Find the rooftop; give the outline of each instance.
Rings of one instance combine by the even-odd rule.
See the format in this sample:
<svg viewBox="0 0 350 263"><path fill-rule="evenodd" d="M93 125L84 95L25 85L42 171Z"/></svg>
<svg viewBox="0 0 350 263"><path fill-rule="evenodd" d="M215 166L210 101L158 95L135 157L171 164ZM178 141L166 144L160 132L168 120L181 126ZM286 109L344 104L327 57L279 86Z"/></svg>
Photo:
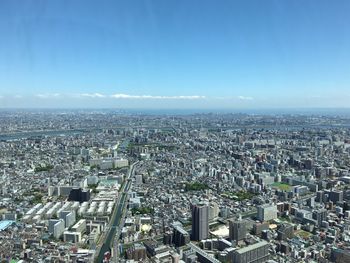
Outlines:
<svg viewBox="0 0 350 263"><path fill-rule="evenodd" d="M10 226L13 224L15 224L15 221L9 220L3 220L1 221L0 222L0 231L5 230Z"/></svg>
<svg viewBox="0 0 350 263"><path fill-rule="evenodd" d="M261 241L252 245L250 245L246 247L236 250L236 252L242 254L247 252L251 250L259 248L269 244L269 243L265 241Z"/></svg>

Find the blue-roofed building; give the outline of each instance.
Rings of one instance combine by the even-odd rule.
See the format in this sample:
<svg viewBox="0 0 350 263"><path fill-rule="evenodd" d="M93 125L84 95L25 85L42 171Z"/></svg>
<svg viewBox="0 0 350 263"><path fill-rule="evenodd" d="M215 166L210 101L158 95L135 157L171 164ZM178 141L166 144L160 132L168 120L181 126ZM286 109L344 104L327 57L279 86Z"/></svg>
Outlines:
<svg viewBox="0 0 350 263"><path fill-rule="evenodd" d="M15 224L15 221L9 220L3 220L1 221L0 222L0 231L6 230L7 228L13 224Z"/></svg>

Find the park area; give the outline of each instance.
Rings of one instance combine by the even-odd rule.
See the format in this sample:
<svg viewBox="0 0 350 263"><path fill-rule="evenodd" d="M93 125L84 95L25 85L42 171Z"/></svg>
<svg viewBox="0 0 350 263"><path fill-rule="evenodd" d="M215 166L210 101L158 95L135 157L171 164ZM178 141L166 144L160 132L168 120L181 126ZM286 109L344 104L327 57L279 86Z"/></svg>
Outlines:
<svg viewBox="0 0 350 263"><path fill-rule="evenodd" d="M271 185L273 186L271 187L276 188L283 191L289 191L291 188L291 186L285 183L276 182Z"/></svg>

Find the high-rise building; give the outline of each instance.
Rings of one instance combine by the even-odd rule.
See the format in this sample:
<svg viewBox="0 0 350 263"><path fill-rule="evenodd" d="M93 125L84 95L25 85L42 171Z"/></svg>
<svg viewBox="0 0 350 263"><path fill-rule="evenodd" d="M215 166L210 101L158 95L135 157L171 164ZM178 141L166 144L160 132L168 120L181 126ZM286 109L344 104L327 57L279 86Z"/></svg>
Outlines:
<svg viewBox="0 0 350 263"><path fill-rule="evenodd" d="M127 257L127 259L132 259L136 261L141 261L145 260L147 256L146 253L146 249L144 245L137 243L127 249L126 253Z"/></svg>
<svg viewBox="0 0 350 263"><path fill-rule="evenodd" d="M65 227L65 223L63 219L57 219L59 220L54 219L50 219L48 223L49 224L48 227L49 233L51 234L57 239L63 234Z"/></svg>
<svg viewBox="0 0 350 263"><path fill-rule="evenodd" d="M84 190L81 188L74 188L70 191L68 199L70 201L79 201L80 203L85 202L90 200L90 190Z"/></svg>
<svg viewBox="0 0 350 263"><path fill-rule="evenodd" d="M254 235L261 236L263 230L268 230L269 228L269 223L265 222L262 223L258 222L254 224L253 225L253 233Z"/></svg>
<svg viewBox="0 0 350 263"><path fill-rule="evenodd" d="M312 214L312 218L315 220L316 220L317 225L320 226L322 223L323 220L324 222L327 218L327 214L328 214L326 209L317 209L319 210L314 210Z"/></svg>
<svg viewBox="0 0 350 263"><path fill-rule="evenodd" d="M71 211L67 210L69 211L61 211L59 215L59 218L63 219L65 223L65 227L67 228L72 226L76 221L76 216L75 211Z"/></svg>
<svg viewBox="0 0 350 263"><path fill-rule="evenodd" d="M277 218L277 207L276 205L266 204L264 205L258 206L258 220L262 221L260 222L269 221Z"/></svg>
<svg viewBox="0 0 350 263"><path fill-rule="evenodd" d="M343 202L343 191L339 191L333 190L334 191L330 191L329 194L329 200L333 202L333 203L342 202Z"/></svg>
<svg viewBox="0 0 350 263"><path fill-rule="evenodd" d="M190 237L187 231L182 228L181 226L177 225L175 227L174 225L173 238L173 242L176 247L180 247L185 245L189 243L190 241Z"/></svg>
<svg viewBox="0 0 350 263"><path fill-rule="evenodd" d="M350 262L350 251L345 250L338 248L332 248L331 255L331 261L336 263L349 262Z"/></svg>
<svg viewBox="0 0 350 263"><path fill-rule="evenodd" d="M230 240L234 240L238 241L242 240L246 237L247 231L247 222L243 220L236 221L230 220L229 223L229 234Z"/></svg>
<svg viewBox="0 0 350 263"><path fill-rule="evenodd" d="M281 224L279 227L277 232L278 236L278 240L286 240L293 237L294 233L294 229L293 225L289 224Z"/></svg>
<svg viewBox="0 0 350 263"><path fill-rule="evenodd" d="M209 232L209 224L208 220L209 220L208 206L204 204L200 204L198 205L193 205L192 208L192 231L191 235L192 239L197 241L202 240L208 238Z"/></svg>
<svg viewBox="0 0 350 263"><path fill-rule="evenodd" d="M171 245L173 242L173 237L174 233L170 231L166 231L165 233L164 231L163 238L163 244L166 245Z"/></svg>
<svg viewBox="0 0 350 263"><path fill-rule="evenodd" d="M209 221L211 221L217 218L219 213L219 207L217 203L215 202L211 202L209 208Z"/></svg>

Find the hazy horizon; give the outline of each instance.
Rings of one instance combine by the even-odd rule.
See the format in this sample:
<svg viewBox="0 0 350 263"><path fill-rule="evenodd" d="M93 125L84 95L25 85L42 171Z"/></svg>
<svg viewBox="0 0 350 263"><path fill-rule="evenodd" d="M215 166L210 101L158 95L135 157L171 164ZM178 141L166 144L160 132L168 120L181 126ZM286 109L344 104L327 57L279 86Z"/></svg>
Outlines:
<svg viewBox="0 0 350 263"><path fill-rule="evenodd" d="M76 108L72 107L68 108L42 108L38 107L24 108L0 108L0 112L44 112L104 112L132 114L161 115L180 115L203 114L237 114L260 115L297 115L342 116L350 117L350 108L257 108L238 109L229 108L231 109L219 108L140 108L92 108L94 107Z"/></svg>

